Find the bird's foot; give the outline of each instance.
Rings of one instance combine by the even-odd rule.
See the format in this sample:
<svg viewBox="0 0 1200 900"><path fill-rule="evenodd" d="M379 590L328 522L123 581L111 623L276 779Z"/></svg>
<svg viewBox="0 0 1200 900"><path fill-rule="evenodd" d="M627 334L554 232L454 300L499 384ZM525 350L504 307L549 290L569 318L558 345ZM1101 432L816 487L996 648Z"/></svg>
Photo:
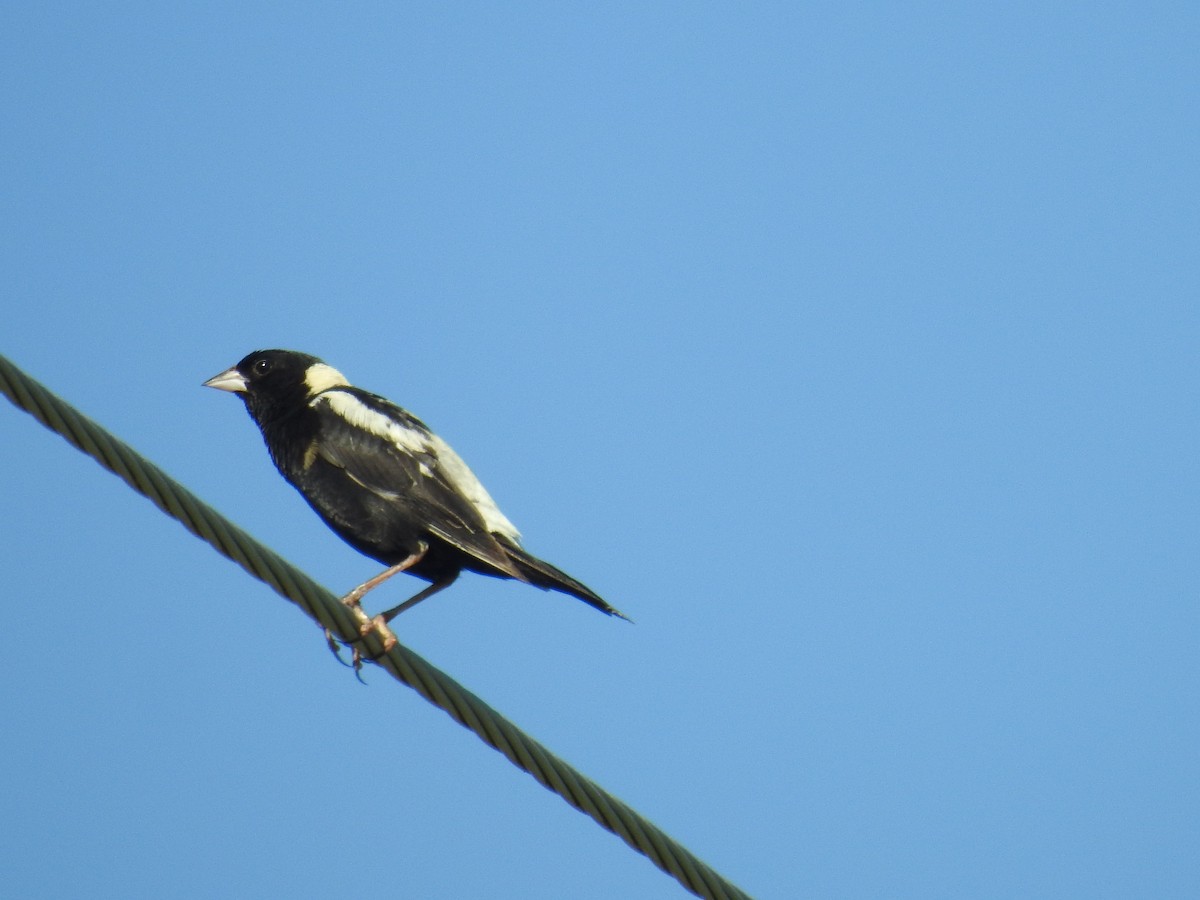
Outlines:
<svg viewBox="0 0 1200 900"><path fill-rule="evenodd" d="M325 629L326 642L334 656L342 665L353 668L356 679L365 684L361 673L365 661L375 661L379 656L364 656L359 645L364 637L375 629L374 621L361 609L361 598L364 591L361 586L340 598L340 602L350 610L358 621L360 637L349 641L342 641L334 637L330 629ZM385 644L385 652L397 643L395 636L384 626L384 633L380 635ZM341 653L342 646L350 647L352 654L351 662L346 662Z"/></svg>
<svg viewBox="0 0 1200 900"><path fill-rule="evenodd" d="M388 619L381 613L366 621L362 626L360 633L364 637L373 632L377 633L383 644L383 650L374 660L387 653L398 644L398 640L388 626Z"/></svg>
<svg viewBox="0 0 1200 900"><path fill-rule="evenodd" d="M330 646L338 660L345 665L353 667L357 679L365 684L361 674L364 662L375 662L385 655L398 644L398 640L394 634L387 626L385 618L381 614L361 625L360 638L345 643L352 649L352 663L345 663L340 653L340 647L329 634ZM361 645L363 639L373 631L377 633L383 644L383 648L378 654L366 655L362 652Z"/></svg>
<svg viewBox="0 0 1200 900"><path fill-rule="evenodd" d="M359 621L359 638L347 641L343 641L335 637L330 629L324 628L325 639L330 651L341 664L354 669L357 677L362 682L361 671L364 662L374 662L398 645L398 639L388 626L388 619L384 613L370 619L357 604L350 607ZM373 632L379 637L383 645L381 652L373 655L365 655L361 649L362 640ZM348 663L341 654L342 647L349 647L352 651L352 659Z"/></svg>
<svg viewBox="0 0 1200 900"><path fill-rule="evenodd" d="M383 646L381 654L371 657L365 657L371 662L398 645L398 640L388 626L389 619L388 614L381 614L371 618L370 619L357 603L349 607L358 621L360 638L345 643L353 647L357 658L362 658L358 648L362 640L373 632L381 639Z"/></svg>

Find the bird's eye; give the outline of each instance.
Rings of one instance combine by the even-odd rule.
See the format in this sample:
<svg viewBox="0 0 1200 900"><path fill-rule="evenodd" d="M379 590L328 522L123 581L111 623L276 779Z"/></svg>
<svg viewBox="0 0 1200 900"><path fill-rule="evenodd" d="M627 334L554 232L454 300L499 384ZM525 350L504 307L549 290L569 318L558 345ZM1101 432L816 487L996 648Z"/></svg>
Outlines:
<svg viewBox="0 0 1200 900"><path fill-rule="evenodd" d="M272 367L272 364L270 360L265 358L261 358L252 363L252 368L255 375L262 376L268 373Z"/></svg>

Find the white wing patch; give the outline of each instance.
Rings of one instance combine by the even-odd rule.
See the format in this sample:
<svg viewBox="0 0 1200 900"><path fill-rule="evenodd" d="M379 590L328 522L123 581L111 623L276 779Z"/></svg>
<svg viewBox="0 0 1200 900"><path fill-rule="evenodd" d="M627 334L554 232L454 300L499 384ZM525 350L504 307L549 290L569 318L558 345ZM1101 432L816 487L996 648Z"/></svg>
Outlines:
<svg viewBox="0 0 1200 900"><path fill-rule="evenodd" d="M521 536L514 524L501 512L493 499L475 475L445 441L435 435L430 435L430 442L438 459L442 471L455 488L471 502L479 512L488 530L493 533L503 535L519 545Z"/></svg>
<svg viewBox="0 0 1200 900"><path fill-rule="evenodd" d="M371 408L351 394L335 389L344 382L314 398L313 403L326 402L331 410L351 424L391 443L401 450L418 457L425 456L433 458L445 479L476 508L489 532L501 535L519 544L521 535L511 521L501 512L493 499L464 461L439 437L419 429L406 426ZM419 461L420 471L428 477L433 477L433 473L423 459Z"/></svg>
<svg viewBox="0 0 1200 900"><path fill-rule="evenodd" d="M333 389L325 392L315 399L313 403L326 402L333 411L351 424L391 443L408 453L416 455L433 452L425 432L402 425L383 414L372 409L350 393Z"/></svg>

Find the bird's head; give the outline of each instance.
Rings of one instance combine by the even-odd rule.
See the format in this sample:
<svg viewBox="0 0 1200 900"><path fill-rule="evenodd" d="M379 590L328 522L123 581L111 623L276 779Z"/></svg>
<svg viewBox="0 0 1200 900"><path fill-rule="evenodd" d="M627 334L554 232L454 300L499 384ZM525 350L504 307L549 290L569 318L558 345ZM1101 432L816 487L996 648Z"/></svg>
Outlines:
<svg viewBox="0 0 1200 900"><path fill-rule="evenodd" d="M276 349L255 351L246 356L234 366L206 381L202 385L237 394L242 398L250 414L260 426L290 415L304 408L315 395L332 387L349 385L341 373L314 356L294 351Z"/></svg>

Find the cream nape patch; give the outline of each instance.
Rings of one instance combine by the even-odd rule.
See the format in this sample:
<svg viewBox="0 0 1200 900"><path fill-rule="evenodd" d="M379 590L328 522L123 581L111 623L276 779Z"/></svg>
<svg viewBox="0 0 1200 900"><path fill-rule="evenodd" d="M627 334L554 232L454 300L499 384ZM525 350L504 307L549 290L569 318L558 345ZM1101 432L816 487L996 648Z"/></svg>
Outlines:
<svg viewBox="0 0 1200 900"><path fill-rule="evenodd" d="M349 386L349 382L341 372L324 363L314 363L305 370L305 383L310 397L314 397L322 392L333 388Z"/></svg>

